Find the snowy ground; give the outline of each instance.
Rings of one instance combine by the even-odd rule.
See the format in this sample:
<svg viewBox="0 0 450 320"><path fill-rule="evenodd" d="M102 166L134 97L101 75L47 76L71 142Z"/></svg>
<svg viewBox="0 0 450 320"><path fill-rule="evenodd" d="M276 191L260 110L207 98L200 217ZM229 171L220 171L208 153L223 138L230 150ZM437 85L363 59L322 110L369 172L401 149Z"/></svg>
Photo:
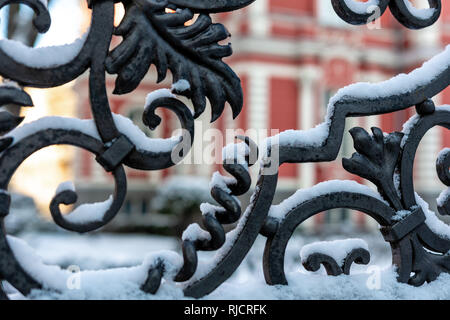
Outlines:
<svg viewBox="0 0 450 320"><path fill-rule="evenodd" d="M450 275L443 275L436 281L419 288L415 288L395 282L395 274L390 266L391 257L388 247L379 235L355 235L367 240L372 257L369 267L354 265L351 276L328 277L323 270L313 274L304 270L300 263L299 251L303 245L319 240L335 239L340 237L318 238L297 236L289 242L286 255L286 270L289 286L269 286L265 284L261 265L264 245L264 239L260 237L246 259L232 277L215 291L203 299L381 299L450 299ZM99 234L89 236L66 233L29 233L19 236L38 252L46 264L57 264L64 268L75 265L82 270L98 270L108 268L132 267L141 264L147 253L160 250L179 250L178 241L172 238L142 235ZM184 299L181 288L174 283L164 282L156 296L143 294L135 284L130 282L108 281L91 277L89 282L82 277L80 290L70 290L62 293L34 292L30 298L43 299ZM21 295L10 291L12 299L22 299ZM202 254L201 258L206 259L211 255Z"/></svg>

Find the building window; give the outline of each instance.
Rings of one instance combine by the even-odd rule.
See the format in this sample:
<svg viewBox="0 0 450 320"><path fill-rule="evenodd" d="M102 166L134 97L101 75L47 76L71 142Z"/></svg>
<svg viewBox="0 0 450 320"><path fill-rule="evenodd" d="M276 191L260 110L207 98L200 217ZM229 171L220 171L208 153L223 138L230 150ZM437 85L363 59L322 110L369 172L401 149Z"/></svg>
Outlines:
<svg viewBox="0 0 450 320"><path fill-rule="evenodd" d="M146 215L148 212L148 204L147 199L142 199L141 206L141 213L142 215Z"/></svg>
<svg viewBox="0 0 450 320"><path fill-rule="evenodd" d="M132 205L130 200L126 200L123 207L123 212L128 215L130 215L132 212Z"/></svg>
<svg viewBox="0 0 450 320"><path fill-rule="evenodd" d="M148 199L143 198L145 199L127 199L124 204L122 210L123 213L127 215L131 215L140 214L145 215L149 213L149 204Z"/></svg>

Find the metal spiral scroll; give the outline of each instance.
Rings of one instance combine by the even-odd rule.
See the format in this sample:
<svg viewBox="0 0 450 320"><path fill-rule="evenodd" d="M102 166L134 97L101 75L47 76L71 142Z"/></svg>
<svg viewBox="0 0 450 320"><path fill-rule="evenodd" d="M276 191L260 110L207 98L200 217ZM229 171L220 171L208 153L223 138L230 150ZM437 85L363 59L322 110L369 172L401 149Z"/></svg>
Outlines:
<svg viewBox="0 0 450 320"><path fill-rule="evenodd" d="M370 262L370 252L363 248L356 248L349 252L344 259L343 264L339 265L334 258L328 255L321 253L316 253L309 255L307 259L302 263L306 270L310 271L315 272L319 270L321 265L323 265L328 275L333 276L337 276L342 274L349 275L350 273L350 269L353 263L361 264L366 265Z"/></svg>
<svg viewBox="0 0 450 320"><path fill-rule="evenodd" d="M2 174L0 180L0 190L6 190L12 176L17 169L24 160L34 153L46 147L53 145L70 145L82 148L96 155L101 155L104 150L104 146L101 141L86 134L75 130L57 129L46 129L23 139L7 149L0 155L0 163ZM41 288L41 283L36 279L32 279L18 263L15 258L7 241L3 227L0 232L0 260L1 278L6 280L24 295L29 294L31 290ZM104 218L104 220L97 223L84 225L68 224L64 221L60 221L56 217L55 222L63 227L79 232L84 232L101 227L114 217L122 205L126 192L126 178L124 169L121 165L114 169L113 174L116 184L116 189L113 203ZM1 220L9 214L10 197L8 193L2 193L0 197L2 201L1 210ZM65 203L67 199L77 195L74 193L64 193L57 194L53 201L52 206L59 205L59 203Z"/></svg>
<svg viewBox="0 0 450 320"><path fill-rule="evenodd" d="M442 9L441 0L428 0L430 10L433 10L432 14L427 17L415 15L406 4L405 2L410 0L379 0L376 5L370 5L366 7L366 11L360 12L354 11L353 8L348 5L348 0L331 0L334 9L341 19L350 24L357 25L362 25L370 23L379 18L384 14L388 7L395 18L404 26L411 29L422 29L431 26L439 19ZM363 6L358 0L350 0L355 2L358 5ZM423 12L426 9L415 9Z"/></svg>
<svg viewBox="0 0 450 320"><path fill-rule="evenodd" d="M250 160L255 154L258 159L258 146L248 137L238 136L235 138L243 140L249 148L249 154L245 156L246 165L237 162L237 158L232 164L228 159L223 164L223 168L236 180L226 182L226 186L227 190L220 186L213 186L211 189L211 194L213 198L222 207L215 207L214 210L204 213L202 219L204 227L209 234L210 239L194 239L184 240L182 244L182 250L184 263L181 269L175 277L173 281L180 282L185 282L192 278L197 270L198 262L198 258L197 251L215 251L221 248L224 244L226 240L226 234L223 225L228 225L236 223L241 216L242 212L239 201L235 197L245 194L251 186L251 179L248 168L254 164ZM160 260L155 267L149 270L147 279L142 288L145 292L152 293L156 293L164 275L164 261Z"/></svg>
<svg viewBox="0 0 450 320"><path fill-rule="evenodd" d="M284 256L287 245L295 230L298 226L309 218L324 211L336 208L345 208L357 210L366 213L376 220L381 226L386 226L391 224L391 218L395 215L395 211L378 199L363 194L347 192L335 192L314 198L309 201L302 203L287 213L285 219L281 222L273 221L270 217L265 224L271 223L277 228L271 228L271 232L266 232L267 241L264 253L264 258L263 262L265 279L268 284L275 285L279 284L288 285L285 275L284 270Z"/></svg>
<svg viewBox="0 0 450 320"><path fill-rule="evenodd" d="M267 238L263 264L266 281L270 284L287 284L284 269L284 257L286 246L296 228L307 219L321 212L337 208L346 208L360 211L369 215L379 223L382 236L391 246L393 262L398 268L398 281L421 287L422 283L434 281L442 272L450 273L450 258L447 254L450 249L450 239L432 231L426 223L425 209L418 204L414 190L413 177L413 169L415 154L420 142L426 133L435 126L450 127L450 111L447 106L435 108L433 103L433 108L424 114L416 116L410 120L414 122L409 131L402 133L383 134L379 128L372 128L373 136L369 135L363 128L355 128L351 130L357 152L349 159L343 159L343 166L348 171L369 180L375 184L383 201L370 195L356 192L333 192L316 197L300 203L286 214L282 221L277 221L269 215L264 234ZM448 180L448 148L440 156L437 162L438 175L446 185ZM312 265L317 267L321 260L327 263L329 273L334 275L340 272L331 258L320 256ZM399 211L410 211L407 216L399 220L394 218ZM394 174L399 174L399 186L394 186ZM448 206L447 198L440 211ZM423 104L418 104L417 109L422 110ZM314 272L317 268L311 268Z"/></svg>

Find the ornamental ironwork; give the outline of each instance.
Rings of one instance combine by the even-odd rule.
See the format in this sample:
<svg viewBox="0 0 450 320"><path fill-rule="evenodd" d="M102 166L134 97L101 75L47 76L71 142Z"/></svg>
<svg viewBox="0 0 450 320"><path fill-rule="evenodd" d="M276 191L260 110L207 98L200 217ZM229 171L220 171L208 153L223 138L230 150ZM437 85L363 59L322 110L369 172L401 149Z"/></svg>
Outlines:
<svg viewBox="0 0 450 320"><path fill-rule="evenodd" d="M392 248L393 264L397 266L398 280L416 286L435 280L441 273L450 271L450 238L435 227L427 205L414 191L413 168L416 151L426 132L437 126L450 128L450 106L434 106L432 99L450 84L450 48L414 71L379 84L357 84L341 90L330 102L325 123L305 133L319 137L311 142L302 140L305 134L283 133L269 139L267 145L258 147L249 137L237 137L244 142L232 161L224 161L223 167L233 178L217 176L221 183L214 183L210 193L220 206L203 206L203 229L194 224L182 238L182 263L178 264L164 255L155 257L148 265L148 274L140 289L148 293L156 293L164 277L182 283L185 295L198 298L213 291L231 276L241 263L260 233L267 238L263 259L265 279L269 285L288 284L284 273L284 255L287 244L297 226L314 215L333 208L350 208L366 213L380 223L382 235ZM0 76L15 82L0 87L0 103L31 107L34 103L22 87L51 88L71 81L89 71L89 94L93 120L43 118L19 128L22 119L4 111L0 113L0 211L1 223L9 213L10 196L7 190L11 177L23 161L38 150L53 145L73 145L94 154L99 164L115 178L115 192L101 217L82 222L61 213L59 206L77 202L77 193L71 187L60 187L50 205L51 214L57 226L79 233L94 231L106 225L116 216L126 197L127 183L124 167L142 170L162 170L175 165L174 152L182 159L190 149L194 133L194 120L204 112L208 98L212 109L212 121L218 120L228 102L236 118L242 109L243 95L239 78L222 59L232 54L231 46L218 44L230 36L224 25L212 22L211 14L241 9L255 0L87 0L93 14L90 29L84 37L71 46L47 48L50 57L64 52L65 61L32 58L43 54L42 49L30 49L27 60L14 53L21 49L11 41L0 47ZM330 162L336 159L342 142L346 118L384 114L414 107L418 113L406 124L403 132L384 133L377 127L368 132L361 128L350 129L356 151L350 159L343 159L343 167L348 171L372 182L378 187L378 193L355 183L324 182L308 190L299 190L282 208L272 205L278 179L278 167L285 163ZM147 73L151 65L156 66L158 81L162 81L170 70L173 77L172 93L191 99L194 112L173 95L150 98L143 110L143 123L153 130L162 121L155 113L156 108L166 108L176 114L185 132L181 137L163 142L144 145L126 128L127 119L111 113L105 81L106 73L116 75L115 95L133 92ZM335 11L346 22L357 25L368 23L376 10L382 15L388 8L400 23L413 30L428 27L438 20L441 10L441 0L429 0L428 14L416 14L405 0L378 0L374 9L366 10L372 2L363 3L346 0L331 0ZM0 228L0 278L25 295L44 286L37 275L31 275L21 263L10 246L5 229ZM325 253L313 252L302 262L307 270L316 271L322 263L330 275L349 274L352 262L368 264L370 256L365 247L354 247L341 263ZM49 29L51 18L45 3L39 0L1 0L0 7L14 3L23 3L35 10L34 27L42 34ZM446 186L450 186L450 150L446 149L440 153L436 166L439 178ZM257 184L248 207L244 211L236 197L247 193L252 185L248 166L260 165ZM198 251L219 251L217 257L209 267L198 273ZM118 28L114 24L114 2L123 2L125 15ZM450 213L448 192L444 190L439 199L439 212L445 216ZM110 52L110 45L113 34L123 37L122 43ZM235 223L236 228L226 234L224 226ZM186 24L196 13L198 17L193 24ZM8 296L0 289L1 298ZM262 159L256 163L259 153Z"/></svg>

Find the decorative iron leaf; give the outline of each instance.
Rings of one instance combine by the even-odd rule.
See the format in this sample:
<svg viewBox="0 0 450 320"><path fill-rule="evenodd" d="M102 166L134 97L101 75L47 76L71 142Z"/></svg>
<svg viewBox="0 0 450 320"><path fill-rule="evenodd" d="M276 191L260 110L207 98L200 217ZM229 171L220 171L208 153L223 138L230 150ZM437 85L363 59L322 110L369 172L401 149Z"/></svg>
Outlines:
<svg viewBox="0 0 450 320"><path fill-rule="evenodd" d="M220 12L231 11L239 9L249 5L256 0L170 0L170 3L175 5L179 7L189 7L197 10L211 12ZM143 2L141 0L135 2Z"/></svg>
<svg viewBox="0 0 450 320"><path fill-rule="evenodd" d="M19 106L25 106L30 107L34 105L31 98L25 91L18 87L11 85L4 85L0 87L0 106L9 104L13 104Z"/></svg>
<svg viewBox="0 0 450 320"><path fill-rule="evenodd" d="M0 86L0 106L11 104L21 106L32 106L33 104L31 98L25 91L18 87L12 86ZM4 135L18 126L22 122L24 118L16 116L7 111L0 111L0 135ZM4 147L4 143L0 143L0 151Z"/></svg>
<svg viewBox="0 0 450 320"><path fill-rule="evenodd" d="M171 5L167 8L167 2L136 1L126 6L126 13L115 33L124 37L123 42L110 53L106 62L107 71L112 74L118 74L114 94L124 94L133 91L139 84L152 64L156 66L159 82L165 79L169 69L172 73L174 84L180 80L188 80L191 89L178 93L192 99L196 118L205 111L207 97L211 103L212 109L212 123L222 114L227 101L231 106L235 118L242 109L243 97L240 79L222 59L232 54L231 44L221 46L217 43L231 36L222 24L213 23L208 13L201 12L193 24L187 25L194 17L194 11L189 8L180 9Z"/></svg>
<svg viewBox="0 0 450 320"><path fill-rule="evenodd" d="M349 172L369 180L377 186L380 193L385 199L389 201L394 208L401 210L402 206L394 187L393 181L393 177L396 166L401 153L401 142L403 137L403 133L395 132L385 136L381 130L375 127L371 128L372 136L362 128L357 127L350 130L352 136L354 141L354 146L357 152L353 154L350 159L346 158L342 159L343 167Z"/></svg>
<svg viewBox="0 0 450 320"><path fill-rule="evenodd" d="M397 132L390 134L385 137L381 129L374 127L371 129L373 134L371 137L364 129L358 127L349 130L354 140L354 146L357 151L350 159L343 159L343 163L346 170L353 173L370 180L375 181L392 177L398 159L401 151L400 144L403 134Z"/></svg>

